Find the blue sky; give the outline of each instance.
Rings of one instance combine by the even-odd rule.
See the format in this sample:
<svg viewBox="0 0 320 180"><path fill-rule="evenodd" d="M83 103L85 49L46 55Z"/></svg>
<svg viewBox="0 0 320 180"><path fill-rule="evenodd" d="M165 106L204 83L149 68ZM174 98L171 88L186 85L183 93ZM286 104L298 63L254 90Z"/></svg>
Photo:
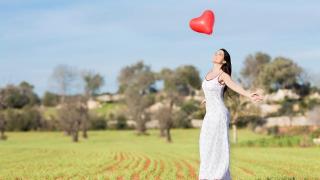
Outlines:
<svg viewBox="0 0 320 180"><path fill-rule="evenodd" d="M198 68L202 77L212 68L211 57L216 50L222 47L227 49L231 54L234 72L239 72L247 55L259 51L266 52L273 57L284 56L292 59L309 72L318 73L320 64L320 10L320 1L284 0L280 1L274 0L263 1L251 0L233 1L229 0L217 1L199 0L173 1L166 0L158 1L126 1L122 0L112 1L81 0L73 1L57 0L53 1L45 0L0 0L0 86L10 83L18 83L25 80L35 85L35 91L41 95L45 90L53 90L49 80L54 67L60 64L66 64L81 69L92 70L101 73L105 78L106 83L102 91L116 92L118 86L116 79L120 69L139 60L143 60L156 71L164 67L174 68L184 64L192 64ZM189 20L200 15L206 8L214 11L216 20L213 35L210 36L193 32L189 27Z"/></svg>

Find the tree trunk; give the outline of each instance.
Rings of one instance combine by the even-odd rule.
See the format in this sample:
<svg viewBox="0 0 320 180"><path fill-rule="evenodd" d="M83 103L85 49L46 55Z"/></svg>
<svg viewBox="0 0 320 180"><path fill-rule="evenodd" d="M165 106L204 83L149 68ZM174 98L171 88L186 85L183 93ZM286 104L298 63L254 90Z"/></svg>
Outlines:
<svg viewBox="0 0 320 180"><path fill-rule="evenodd" d="M233 133L233 142L236 143L237 143L237 128L236 124L234 124L232 125Z"/></svg>
<svg viewBox="0 0 320 180"><path fill-rule="evenodd" d="M146 134L145 131L146 133L146 128L144 123L141 122L137 124L137 134L139 135Z"/></svg>
<svg viewBox="0 0 320 180"><path fill-rule="evenodd" d="M87 138L86 139L88 138L87 131L86 129L83 129L83 138Z"/></svg>
<svg viewBox="0 0 320 180"><path fill-rule="evenodd" d="M88 138L87 129L88 129L87 124L87 119L84 119L82 123L83 123L82 128L82 134L83 138L87 138L86 139Z"/></svg>
<svg viewBox="0 0 320 180"><path fill-rule="evenodd" d="M5 140L6 138L5 133L4 135L5 131L6 130L2 129L1 130L0 140Z"/></svg>
<svg viewBox="0 0 320 180"><path fill-rule="evenodd" d="M140 115L137 120L136 123L137 121L137 129L136 127L137 133L138 135L142 135L147 134L146 131L146 124L144 120L141 116L142 115Z"/></svg>
<svg viewBox="0 0 320 180"><path fill-rule="evenodd" d="M166 127L167 126L165 130L166 130L166 138L167 142L172 142L171 135L170 131L172 123L172 119L173 118L168 119L169 122L166 123ZM169 111L168 113L170 114L171 118L172 116L174 101L172 99L170 102L170 106Z"/></svg>
<svg viewBox="0 0 320 180"><path fill-rule="evenodd" d="M160 137L165 137L166 136L165 129L161 127L160 130Z"/></svg>
<svg viewBox="0 0 320 180"><path fill-rule="evenodd" d="M233 115L232 122L232 126L233 138L233 142L236 143L237 143L237 138L238 140L237 133L237 128L236 121L238 117L238 113L236 113Z"/></svg>
<svg viewBox="0 0 320 180"><path fill-rule="evenodd" d="M78 136L79 132L80 120L78 122L78 120L74 122L74 127L72 129L72 141L74 142L78 142L79 138L79 134Z"/></svg>
<svg viewBox="0 0 320 180"><path fill-rule="evenodd" d="M72 141L74 142L78 142L78 131L74 131L72 134Z"/></svg>
<svg viewBox="0 0 320 180"><path fill-rule="evenodd" d="M91 99L91 96L90 98L88 93L86 96L86 97L84 105L82 106L81 113L83 118L82 119L82 123L81 121L82 127L83 135L82 133L83 138L87 139L88 137L87 131L88 129L89 114L88 113L88 107L87 103L88 99Z"/></svg>
<svg viewBox="0 0 320 180"><path fill-rule="evenodd" d="M170 130L170 128L167 128L166 131L166 138L167 142L172 142Z"/></svg>

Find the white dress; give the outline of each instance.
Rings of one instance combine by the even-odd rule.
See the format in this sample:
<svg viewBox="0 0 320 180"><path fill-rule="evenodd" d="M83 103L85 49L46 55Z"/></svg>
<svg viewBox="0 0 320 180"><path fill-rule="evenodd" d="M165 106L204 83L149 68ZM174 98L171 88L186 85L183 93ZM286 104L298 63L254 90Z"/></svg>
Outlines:
<svg viewBox="0 0 320 180"><path fill-rule="evenodd" d="M229 162L230 152L229 135L228 130L230 119L230 114L224 103L223 98L223 89L225 85L221 85L218 80L222 72L214 78L208 81L205 77L202 83L202 89L203 89L206 101L206 113L204 117L200 132L199 143L200 162L199 175L198 180L202 180L204 179L209 180L220 179L227 180L231 180L231 177L229 168L230 160Z"/></svg>

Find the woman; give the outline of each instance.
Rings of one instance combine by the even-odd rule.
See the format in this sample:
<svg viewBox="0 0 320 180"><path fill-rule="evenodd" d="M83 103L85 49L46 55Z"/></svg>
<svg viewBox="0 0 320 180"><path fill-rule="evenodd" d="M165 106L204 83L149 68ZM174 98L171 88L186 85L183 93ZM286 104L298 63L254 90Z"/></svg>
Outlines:
<svg viewBox="0 0 320 180"><path fill-rule="evenodd" d="M232 70L231 63L231 59L229 53L224 49L220 49L215 54L213 60L213 68L205 77L202 83L202 88L204 92L205 98L201 103L206 105L206 111L201 128L199 142L200 161L199 180L211 180L216 179L231 180L229 166L230 160L229 162L230 149L228 129L230 120L230 114L223 101L224 95L228 87L239 94L249 98L253 102L259 102L264 98L257 92L252 92L245 90L231 79L231 74Z"/></svg>

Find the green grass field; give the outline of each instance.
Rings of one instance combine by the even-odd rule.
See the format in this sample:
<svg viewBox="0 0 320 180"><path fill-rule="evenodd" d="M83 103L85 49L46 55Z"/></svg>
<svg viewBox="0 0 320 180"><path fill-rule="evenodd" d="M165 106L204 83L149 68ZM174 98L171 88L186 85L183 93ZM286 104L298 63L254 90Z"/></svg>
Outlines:
<svg viewBox="0 0 320 180"><path fill-rule="evenodd" d="M173 143L169 144L163 139L158 137L158 130L148 130L150 136L136 136L133 131L117 131L113 130L103 131L89 131L89 140L81 139L79 143L72 143L70 137L64 136L62 132L7 132L8 140L0 142L0 179L110 179L162 179L166 180L183 179L197 179L199 162L198 140L199 136L199 129L172 129ZM240 147L232 144L231 149L231 172L233 179L272 179L320 179L320 147L310 147L306 148L292 147ZM239 142L258 139L266 136L264 135L257 135L247 130L239 130Z"/></svg>

